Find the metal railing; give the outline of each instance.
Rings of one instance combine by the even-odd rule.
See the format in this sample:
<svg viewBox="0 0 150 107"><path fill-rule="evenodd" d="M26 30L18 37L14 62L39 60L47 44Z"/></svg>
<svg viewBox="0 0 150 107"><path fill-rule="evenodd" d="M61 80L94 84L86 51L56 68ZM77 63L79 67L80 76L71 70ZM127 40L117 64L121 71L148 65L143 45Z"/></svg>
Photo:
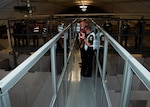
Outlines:
<svg viewBox="0 0 150 107"><path fill-rule="evenodd" d="M95 77L95 84L97 84L101 85L100 90L98 90L96 89L96 94L97 96L99 92L100 94L98 98L98 102L97 102L99 107L104 107L102 106L104 97L106 98L107 107L113 107L112 102L110 99L110 95L107 88L105 81L106 75L107 60L108 50L109 46L113 47L113 48L120 56L125 62L124 65L124 70L122 87L120 99L119 103L120 107L128 107L129 103L129 97L131 92L131 88L132 84L133 74L136 74L140 81L146 86L149 91L150 89L150 72L129 53L115 40L106 32L98 25L93 21L93 22L96 26L100 33L101 32L102 32L104 36L104 45L103 60L103 64L102 68L99 59L99 49L97 50L96 61L96 74L99 72L101 78L99 82L98 79L97 74ZM97 86L95 86L96 87L97 89Z"/></svg>
<svg viewBox="0 0 150 107"><path fill-rule="evenodd" d="M68 70L67 66L70 64L73 64L73 56L72 51L75 49L71 48L74 46L74 42L73 42L75 38L72 32L70 31L73 31L72 25L74 24L75 20L74 21L65 28L64 28L62 32L61 32L56 35L46 43L28 58L19 65L7 75L2 79L0 81L0 107L11 107L11 103L9 93L10 89L16 85L27 73L45 54L46 53L50 50L50 58L51 66L52 84L52 90L53 92L51 100L49 103L49 107L53 107L56 105L57 105L57 95L63 80L65 77L65 82L67 77L66 71L68 72L72 71L71 70L71 67L69 70L71 71L67 71ZM62 72L58 81L58 83L56 83L56 62L56 47L57 41L62 37L60 36L64 33L67 32L68 34L69 43L67 45L67 38L65 34L64 39L64 51L63 55L64 59L64 65L62 69ZM69 53L67 53L67 47L71 47L69 49ZM65 84L66 89L67 87L67 82ZM67 95L65 95L65 98L67 98Z"/></svg>
<svg viewBox="0 0 150 107"><path fill-rule="evenodd" d="M37 51L24 61L0 81L0 107L11 107L10 99L9 94L10 89L15 86L26 73L33 67L35 63L39 61L39 60L46 52L50 50L51 69L52 85L52 90L53 92L51 100L49 104L49 107L57 107L58 105L58 101L57 99L59 95L58 94L59 90L62 85L62 82L65 81L64 84L66 90L65 91L64 103L68 102L67 101L68 92L67 92L69 83L67 84L69 76L71 75L67 74L66 73L66 72L70 72L73 62L73 53L74 37L70 36L74 33L71 32L73 31L72 26L76 20L70 24L61 32L55 36L40 48ZM116 50L119 55L123 58L125 62L124 71L123 83L122 88L120 99L120 107L128 107L129 97L131 90L131 86L133 75L134 72L141 81L146 86L149 91L150 89L150 74L148 70L144 67L115 40L97 24L93 22L100 32L102 32L104 36L104 47L103 60L103 64L102 68L101 65L99 61L99 48L97 48L96 63L96 67L95 84L100 84L101 86L99 91L98 89L97 91L97 86L95 86L96 90L96 94L98 99L97 106L103 107L102 106L104 96L106 99L106 103L109 107L113 107L110 97L107 87L105 83L106 72L107 60L108 50L109 44ZM66 33L64 32L68 32L70 52L71 53L67 53L67 48L66 35L64 38L64 65L59 79L57 83L56 78L56 43L60 38L62 33ZM98 80L98 75L97 77L98 71L100 74L100 83ZM100 95L98 94L98 90L100 93ZM69 66L69 70L68 69Z"/></svg>

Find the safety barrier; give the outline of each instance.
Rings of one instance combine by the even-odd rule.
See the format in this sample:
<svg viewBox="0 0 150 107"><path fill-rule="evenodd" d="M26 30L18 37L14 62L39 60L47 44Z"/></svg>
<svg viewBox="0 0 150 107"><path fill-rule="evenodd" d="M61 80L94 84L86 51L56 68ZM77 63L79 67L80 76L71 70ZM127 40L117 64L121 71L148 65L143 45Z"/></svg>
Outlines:
<svg viewBox="0 0 150 107"><path fill-rule="evenodd" d="M73 28L73 26L74 20L73 22L63 29L63 31L57 34L40 48L30 56L18 66L2 79L0 81L0 107L11 107L13 102L11 102L10 95L11 89L17 85L25 75L27 75L28 72L41 58L50 51L50 62L51 74L49 71L49 75L51 75L52 79L49 83L50 85L52 80L52 92L53 92L49 99L50 100L46 103L49 103L48 106L53 107L57 105L59 99L58 98L60 90L62 87L66 90L67 90L68 86L68 79L70 75L71 68L73 63L73 53L72 53L74 49L72 48L74 44L75 37L75 33L71 32ZM61 75L60 75L58 80L57 81L56 72L57 74L56 65L56 44L59 39L60 39L62 34L63 34L66 33L68 34L68 39L66 35L65 35L63 40L64 44L63 57L63 63L64 65L62 69ZM28 104L34 102L27 101L28 105L19 105L22 106L33 106L33 104ZM65 94L62 99L64 99L66 100L62 102L66 102L67 96L67 91L66 91ZM20 95L20 99L14 103L21 102L22 97ZM35 97L38 97L40 92L37 93L39 94ZM29 95L30 98L34 96L30 95ZM36 93L36 86L34 89ZM39 102L42 103L44 106L44 102ZM67 50L68 48L66 47L69 47L69 51ZM28 83L32 82L33 81L29 81ZM30 85L28 88L31 87ZM26 101L25 99L23 102ZM20 91L18 90L17 90L18 92ZM22 90L21 90L22 92L24 91ZM65 105L65 104L66 103L62 104ZM68 40L69 42L66 41ZM18 106L17 103L16 105ZM62 85L63 83L63 86ZM51 90L50 91L51 93Z"/></svg>
<svg viewBox="0 0 150 107"><path fill-rule="evenodd" d="M51 107L64 107L67 101L69 82L69 81L71 74L71 68L73 63L74 39L74 32L73 28L75 20L70 24L61 32L55 36L40 48L28 58L24 61L1 80L0 81L0 107L11 107L11 101L9 93L11 89L12 88L16 85L41 58L50 50L51 70L51 74L49 74L52 78L52 95L50 99L49 97L49 102L48 106ZM99 48L97 48L96 62L96 67L95 84L96 93L97 101L97 106L99 107L103 107L103 104L107 105L107 107L113 107L109 92L106 83L105 84L106 74L107 59L109 44L108 46L109 43L124 60L125 61L123 82L120 99L120 107L128 107L129 98L131 90L131 85L133 77L135 73L142 83L146 86L149 91L150 89L150 74L148 70L144 67L115 40L97 24L93 22L98 29L98 30L104 34L104 49L103 60L103 64L102 68L101 65L99 61ZM60 38L62 33L66 33L64 32L68 32L69 42L69 48L70 50L68 54L67 49L66 35L65 37L64 35L64 57L63 55L64 61L63 59L64 66L63 66L61 74L58 80L57 81L56 72L56 43ZM98 76L98 71L100 74L101 79ZM62 98L59 97L60 94L62 94ZM105 97L106 101L103 100ZM101 90L98 90L98 86L99 88ZM45 102L41 102L39 103L43 103Z"/></svg>
<svg viewBox="0 0 150 107"><path fill-rule="evenodd" d="M112 100L110 96L110 92L108 92L108 88L106 82L105 83L106 78L106 74L108 61L108 48L112 47L115 51L124 61L123 79L121 90L121 93L119 97L118 105L121 105L118 107L128 107L130 98L132 83L132 82L134 75L135 74L142 83L146 86L149 91L150 89L150 72L141 64L129 53L115 40L105 31L98 25L93 21L93 22L99 30L99 32L102 32L104 36L104 47L102 67L101 66L99 59L99 50L97 50L96 62L96 67L95 84L96 93L98 100L97 98L97 103L99 107L113 107ZM97 77L98 71L100 74L100 78ZM104 101L104 99L105 99L107 100ZM103 105L104 103L105 102L105 105ZM116 86L117 88L117 83ZM147 105L146 107L148 107ZM117 96L116 97L117 99Z"/></svg>

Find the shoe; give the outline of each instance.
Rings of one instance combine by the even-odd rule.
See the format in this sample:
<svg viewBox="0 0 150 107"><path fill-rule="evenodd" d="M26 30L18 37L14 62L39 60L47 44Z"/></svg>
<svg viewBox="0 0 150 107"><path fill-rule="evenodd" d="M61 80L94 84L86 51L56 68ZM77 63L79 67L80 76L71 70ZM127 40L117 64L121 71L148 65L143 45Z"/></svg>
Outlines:
<svg viewBox="0 0 150 107"><path fill-rule="evenodd" d="M82 71L80 72L81 76L84 76Z"/></svg>
<svg viewBox="0 0 150 107"><path fill-rule="evenodd" d="M93 76L89 74L87 75L82 75L85 77L91 77Z"/></svg>
<svg viewBox="0 0 150 107"><path fill-rule="evenodd" d="M78 63L81 65L82 63L83 62Z"/></svg>

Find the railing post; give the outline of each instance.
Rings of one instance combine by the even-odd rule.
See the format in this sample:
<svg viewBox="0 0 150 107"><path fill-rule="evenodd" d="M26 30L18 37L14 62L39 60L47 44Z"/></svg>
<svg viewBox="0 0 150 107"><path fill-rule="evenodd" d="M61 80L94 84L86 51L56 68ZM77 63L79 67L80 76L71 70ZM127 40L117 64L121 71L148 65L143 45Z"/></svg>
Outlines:
<svg viewBox="0 0 150 107"><path fill-rule="evenodd" d="M70 36L69 38L70 34L70 32L69 34L67 30L64 34L67 34L65 35L64 36L64 67L68 66L67 65L67 35L69 40ZM67 95L68 97L67 93L68 89L66 88L68 87L67 80L67 73L63 76L65 76L64 79L65 83L65 87L66 91L65 89L65 95L64 93L65 97L65 106L67 103Z"/></svg>
<svg viewBox="0 0 150 107"><path fill-rule="evenodd" d="M52 79L52 83L53 93L56 98L57 98L57 91L56 78L56 55L55 46L57 45L54 44L51 49L51 67ZM56 106L54 107L57 107L57 103L56 101Z"/></svg>
<svg viewBox="0 0 150 107"><path fill-rule="evenodd" d="M128 107L130 92L131 92L131 88L133 76L133 73L129 64L126 62L125 65L124 72L123 83L121 97L120 103L120 107Z"/></svg>
<svg viewBox="0 0 150 107"><path fill-rule="evenodd" d="M103 63L102 76L102 80L105 80L106 76L106 67L107 61L108 47L108 41L106 37L105 36L104 45L104 52L103 59Z"/></svg>
<svg viewBox="0 0 150 107"><path fill-rule="evenodd" d="M95 91L98 91L96 90L97 88L97 82L98 70L98 66L97 59L99 59L99 47L96 51L96 56L95 63L96 61L95 72L95 84L94 82L95 87Z"/></svg>
<svg viewBox="0 0 150 107"><path fill-rule="evenodd" d="M0 107L11 107L9 96L8 92L6 92L6 93L2 95L1 93L0 97L1 95L0 102Z"/></svg>
<svg viewBox="0 0 150 107"><path fill-rule="evenodd" d="M104 82L103 81L105 80L106 72L106 65L107 61L108 47L108 41L105 36L104 45L104 49L103 62L102 76L101 82L102 80L100 91L101 95L100 99L101 97L100 102L101 105L99 106L102 107L103 101L103 97L104 93L103 88L103 84Z"/></svg>

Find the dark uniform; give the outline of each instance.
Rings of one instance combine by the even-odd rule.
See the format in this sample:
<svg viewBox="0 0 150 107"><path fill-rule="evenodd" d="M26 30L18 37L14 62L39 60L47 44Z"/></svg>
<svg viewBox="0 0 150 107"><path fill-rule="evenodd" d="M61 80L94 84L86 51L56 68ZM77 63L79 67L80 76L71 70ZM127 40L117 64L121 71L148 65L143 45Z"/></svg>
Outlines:
<svg viewBox="0 0 150 107"><path fill-rule="evenodd" d="M127 45L128 35L127 35L129 32L130 27L129 26L126 20L122 25L122 30L123 38L125 41L125 48Z"/></svg>
<svg viewBox="0 0 150 107"><path fill-rule="evenodd" d="M14 47L20 47L20 43L21 29L21 23L14 23L13 30L14 43Z"/></svg>
<svg viewBox="0 0 150 107"><path fill-rule="evenodd" d="M25 21L22 21L21 26L21 36L23 47L27 46L28 44L27 34L26 23Z"/></svg>
<svg viewBox="0 0 150 107"><path fill-rule="evenodd" d="M112 24L110 22L106 21L103 26L104 30L109 33L112 33Z"/></svg>
<svg viewBox="0 0 150 107"><path fill-rule="evenodd" d="M47 39L47 30L46 25L43 25L42 30L42 35L44 43L46 43Z"/></svg>
<svg viewBox="0 0 150 107"><path fill-rule="evenodd" d="M137 36L135 36L135 48L139 47L141 43L141 39L144 32L144 28L146 23L144 19L145 18L141 18L137 23L136 25L137 31Z"/></svg>
<svg viewBox="0 0 150 107"><path fill-rule="evenodd" d="M33 29L33 43L34 47L37 47L39 45L39 41L38 38L39 40L40 27L36 22Z"/></svg>
<svg viewBox="0 0 150 107"><path fill-rule="evenodd" d="M91 77L92 75L92 71L93 57L94 51L93 46L94 48L93 44L95 39L95 34L96 33L92 32L88 34L86 40L84 41L86 41L84 44L84 52L83 56L82 65L81 71L83 74L83 76L87 77ZM89 46L85 43L87 42L90 43L90 46Z"/></svg>

